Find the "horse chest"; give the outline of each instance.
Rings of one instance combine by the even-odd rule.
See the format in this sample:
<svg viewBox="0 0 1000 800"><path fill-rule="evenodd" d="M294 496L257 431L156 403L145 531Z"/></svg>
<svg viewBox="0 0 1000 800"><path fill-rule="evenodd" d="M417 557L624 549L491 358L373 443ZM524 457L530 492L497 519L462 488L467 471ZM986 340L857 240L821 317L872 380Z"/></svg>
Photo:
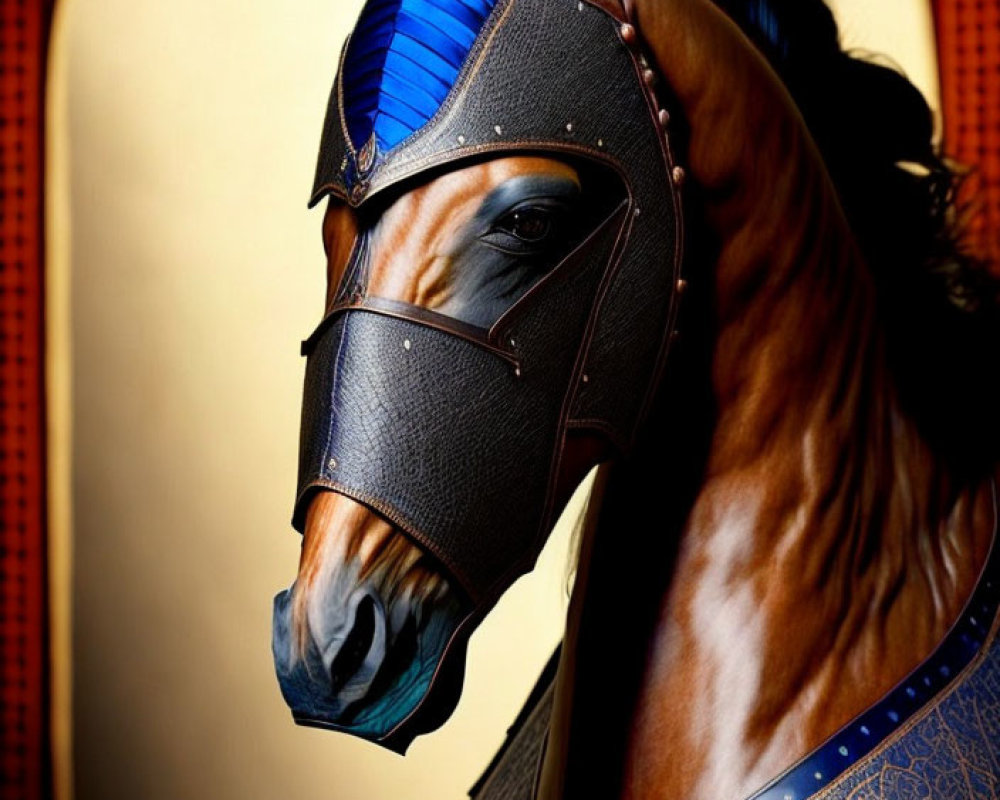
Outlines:
<svg viewBox="0 0 1000 800"><path fill-rule="evenodd" d="M939 647L913 672L881 700L853 720L821 746L745 800L913 800L917 798L947 798L951 800L983 800L1000 797L1000 640L997 635L997 609L1000 598L1000 553L995 545L978 585L961 616ZM555 674L551 666L545 672L499 754L470 793L473 800L534 800L534 778L544 751Z"/></svg>

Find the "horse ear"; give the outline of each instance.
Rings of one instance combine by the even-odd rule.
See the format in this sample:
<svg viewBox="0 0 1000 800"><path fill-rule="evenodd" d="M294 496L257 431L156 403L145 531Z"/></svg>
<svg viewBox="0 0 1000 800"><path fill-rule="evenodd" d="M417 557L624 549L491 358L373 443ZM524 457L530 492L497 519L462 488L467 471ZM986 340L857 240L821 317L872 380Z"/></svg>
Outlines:
<svg viewBox="0 0 1000 800"><path fill-rule="evenodd" d="M619 22L624 23L629 21L630 16L626 8L628 4L628 0L585 0L591 5L603 10Z"/></svg>

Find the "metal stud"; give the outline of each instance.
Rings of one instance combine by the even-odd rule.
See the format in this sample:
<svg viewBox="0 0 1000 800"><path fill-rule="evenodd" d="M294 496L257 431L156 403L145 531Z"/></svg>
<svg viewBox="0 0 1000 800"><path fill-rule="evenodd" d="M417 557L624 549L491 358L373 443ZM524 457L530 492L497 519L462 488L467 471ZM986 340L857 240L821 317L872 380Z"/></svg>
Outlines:
<svg viewBox="0 0 1000 800"><path fill-rule="evenodd" d="M499 125L494 125L494 130L497 135L502 135L502 127Z"/></svg>
<svg viewBox="0 0 1000 800"><path fill-rule="evenodd" d="M566 131L570 133L572 133L574 127L572 122L566 124Z"/></svg>
<svg viewBox="0 0 1000 800"><path fill-rule="evenodd" d="M624 23L620 29L620 34L623 41L628 45L634 45L637 40L637 34L636 29L632 24Z"/></svg>
<svg viewBox="0 0 1000 800"><path fill-rule="evenodd" d="M652 88L656 81L656 73L652 69L646 68L643 72L643 79L647 86L648 87Z"/></svg>
<svg viewBox="0 0 1000 800"><path fill-rule="evenodd" d="M686 291L688 284L687 280L683 279L678 279L676 283L676 289L678 293L682 293Z"/></svg>
<svg viewBox="0 0 1000 800"><path fill-rule="evenodd" d="M661 109L658 114L658 119L659 123L662 128L667 128L669 124L670 120L670 116L669 112L665 109Z"/></svg>
<svg viewBox="0 0 1000 800"><path fill-rule="evenodd" d="M584 9L584 4L583 2L579 2L578 5L578 11L582 12Z"/></svg>
<svg viewBox="0 0 1000 800"><path fill-rule="evenodd" d="M460 145L464 145L466 142L466 137L463 135L458 135L457 140Z"/></svg>
<svg viewBox="0 0 1000 800"><path fill-rule="evenodd" d="M684 169L679 166L674 167L672 173L673 182L679 186L683 185L686 177L686 173Z"/></svg>
<svg viewBox="0 0 1000 800"><path fill-rule="evenodd" d="M405 339L403 343L404 349L408 351L411 349L412 345L410 340L409 339Z"/></svg>
<svg viewBox="0 0 1000 800"><path fill-rule="evenodd" d="M589 375L585 374L582 377L582 382L585 384L589 383Z"/></svg>
<svg viewBox="0 0 1000 800"><path fill-rule="evenodd" d="M516 347L516 341L513 337L509 339L509 344L510 342L511 347Z"/></svg>
<svg viewBox="0 0 1000 800"><path fill-rule="evenodd" d="M604 147L604 140L602 139L598 139L597 141L597 145L600 149Z"/></svg>
<svg viewBox="0 0 1000 800"><path fill-rule="evenodd" d="M334 470L338 468L338 461L334 458L329 458L328 465L329 469Z"/></svg>
<svg viewBox="0 0 1000 800"><path fill-rule="evenodd" d="M517 378L521 377L521 371L520 367L516 367L514 373Z"/></svg>
<svg viewBox="0 0 1000 800"><path fill-rule="evenodd" d="M638 218L641 214L641 208L637 207L636 207L634 211L634 217Z"/></svg>

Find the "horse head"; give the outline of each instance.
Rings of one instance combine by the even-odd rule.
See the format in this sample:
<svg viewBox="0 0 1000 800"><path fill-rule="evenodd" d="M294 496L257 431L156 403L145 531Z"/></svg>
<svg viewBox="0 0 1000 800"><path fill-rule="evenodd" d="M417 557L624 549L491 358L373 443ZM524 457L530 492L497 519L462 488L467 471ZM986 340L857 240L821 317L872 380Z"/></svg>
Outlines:
<svg viewBox="0 0 1000 800"><path fill-rule="evenodd" d="M613 460L601 509L584 539L541 775L542 796L677 796L747 796L875 704L941 643L976 588L993 541L997 380L988 360L1000 328L989 292L966 292L973 265L960 254L948 216L956 180L931 145L932 116L918 92L898 74L843 53L830 10L819 0L370 0L343 54L326 121L312 202L331 197L323 228L330 272L326 315L308 341L296 526L305 535L298 579L276 598L274 653L282 689L298 721L353 733L398 750L445 719L459 696L467 637L508 586L531 566L572 488L594 464ZM689 226L690 291L681 275L681 186L684 180ZM642 549L620 547L621 519L641 512ZM841 109L861 105L883 122L866 127ZM674 132L685 138L684 168L673 160ZM686 336L673 348L682 293ZM601 636L617 625L617 648ZM810 36L785 35L800 23Z"/></svg>
<svg viewBox="0 0 1000 800"><path fill-rule="evenodd" d="M299 722L347 730L398 750L448 716L458 697L467 636L509 586L531 567L571 492L594 464L632 447L663 367L676 315L681 248L678 169L667 140L668 115L652 91L652 73L617 3L535 0L368 3L345 48L327 115L312 202L331 197L324 223L329 288L324 319L302 347L307 358L298 487L293 524L305 537L296 584L276 598L274 652L282 689Z"/></svg>

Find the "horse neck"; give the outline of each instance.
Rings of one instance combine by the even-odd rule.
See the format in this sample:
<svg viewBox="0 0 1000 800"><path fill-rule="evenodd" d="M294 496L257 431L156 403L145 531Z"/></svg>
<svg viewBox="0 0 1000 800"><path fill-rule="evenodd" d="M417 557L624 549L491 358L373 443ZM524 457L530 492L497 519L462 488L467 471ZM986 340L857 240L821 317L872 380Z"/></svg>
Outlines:
<svg viewBox="0 0 1000 800"><path fill-rule="evenodd" d="M785 90L729 22L709 2L637 0L638 25L684 112L688 130L687 166L692 179L686 209L698 209L719 252L687 253L690 288L683 310L681 346L671 357L657 409L632 456L610 469L601 509L585 533L560 669L539 797L745 797L884 695L939 643L970 593L990 545L993 512L989 479L967 480L939 458L901 404L888 364L874 281L858 251L821 158Z"/></svg>
<svg viewBox="0 0 1000 800"><path fill-rule="evenodd" d="M829 192L805 191L802 196L830 203L830 208L801 208L802 220L756 215L754 230L734 232L718 260L712 287L716 326L711 338L709 383L715 411L702 484L696 491L681 533L675 569L660 602L625 759L624 795L743 797L820 744L845 723L878 700L932 651L962 610L987 555L994 524L990 480L965 480L936 455L902 406L889 370L872 279L849 237L835 241L814 236L816 220L839 212ZM761 223L782 226L785 236L770 236ZM753 256L757 241L767 243L769 250Z"/></svg>
<svg viewBox="0 0 1000 800"><path fill-rule="evenodd" d="M970 484L936 455L902 405L889 369L873 283L862 258L848 238L836 244L811 239L809 228L786 218L774 221L788 232L782 239L757 231L732 238L729 247L742 255L731 260L723 251L714 280L717 325L710 374L717 413L704 478L682 536L683 568L677 584L706 579L755 586L754 596L770 598L764 610L780 619L813 606L819 620L836 627L844 619L884 628L894 623L892 598L911 587L928 603L933 624L925 633L934 638L957 613L985 555L992 526L990 498L984 482ZM754 241L779 242L783 251L758 260L746 256ZM814 220L839 209L803 209L803 216ZM816 631L817 638L828 641L833 634L829 628Z"/></svg>
<svg viewBox="0 0 1000 800"><path fill-rule="evenodd" d="M755 216L756 234L736 234L715 261L714 275L693 275L682 322L682 345L672 358L657 407L634 456L608 469L600 504L584 535L540 797L593 795L745 797L879 699L931 652L961 611L989 551L993 522L991 481L960 478L934 451L900 403L887 360L873 283L850 238L813 244L812 227L784 215L782 237L771 237L767 257L752 257L763 217ZM841 212L833 208L803 211L803 220Z"/></svg>

